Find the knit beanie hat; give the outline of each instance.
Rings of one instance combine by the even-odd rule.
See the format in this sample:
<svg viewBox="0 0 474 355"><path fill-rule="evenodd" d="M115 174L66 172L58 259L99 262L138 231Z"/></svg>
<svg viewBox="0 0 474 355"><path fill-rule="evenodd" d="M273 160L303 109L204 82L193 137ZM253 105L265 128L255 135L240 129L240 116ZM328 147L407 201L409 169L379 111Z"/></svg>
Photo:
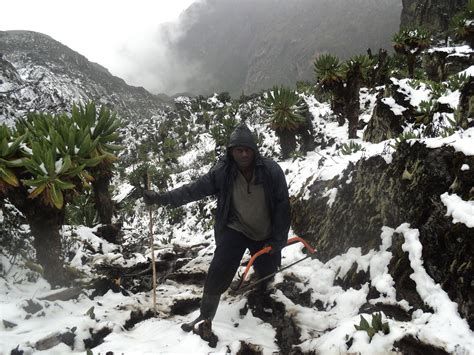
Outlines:
<svg viewBox="0 0 474 355"><path fill-rule="evenodd" d="M249 128L245 123L241 123L240 125L236 127L234 131L231 133L229 143L227 148L229 149L235 147L247 147L251 149L257 154L258 149L253 136Z"/></svg>

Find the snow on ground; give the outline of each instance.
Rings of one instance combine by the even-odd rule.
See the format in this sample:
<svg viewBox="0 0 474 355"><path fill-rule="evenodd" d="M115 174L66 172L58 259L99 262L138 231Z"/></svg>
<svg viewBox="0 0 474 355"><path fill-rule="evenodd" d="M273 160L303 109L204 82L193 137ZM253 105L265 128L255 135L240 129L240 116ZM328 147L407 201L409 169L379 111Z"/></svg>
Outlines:
<svg viewBox="0 0 474 355"><path fill-rule="evenodd" d="M428 148L438 148L444 146L452 146L456 151L461 152L466 155L470 156L474 155L474 128L470 128L464 131L459 131L452 135L447 137L443 137L429 138L421 140ZM414 141L411 142L414 143Z"/></svg>
<svg viewBox="0 0 474 355"><path fill-rule="evenodd" d="M420 83L417 88L411 87L413 86L409 84L413 81L410 79L403 79L399 80L394 78L391 78L392 83L400 86L399 91L409 97L410 97L410 104L414 107L418 107L422 101L429 101L431 96L431 92L425 83Z"/></svg>
<svg viewBox="0 0 474 355"><path fill-rule="evenodd" d="M117 188L117 191L113 198L111 199L117 203L119 203L132 193L135 188L134 186L129 184L130 183L124 183Z"/></svg>
<svg viewBox="0 0 474 355"><path fill-rule="evenodd" d="M338 354L347 352L359 352L363 354L390 353L394 342L409 334L454 354L473 354L474 337L465 320L461 319L457 311L457 305L451 301L445 292L426 274L421 256L422 247L418 239L418 230L410 228L408 224L404 224L395 229L384 227L381 233L380 249L362 255L359 248L352 248L346 253L323 263L316 259L308 259L286 270L275 279L275 283L281 282L284 276L292 277L302 292L310 290L312 303L318 300L324 305L325 311L296 305L278 290L271 297L284 304L288 314L292 315L302 333L301 338L303 351L315 351L325 354ZM198 310L185 316L169 316L169 307L175 299L199 295L199 287L170 282L160 285L157 290L158 316L139 323L131 330L124 330L123 325L133 310L150 308L151 304L151 292L126 296L111 291L91 301L84 293L77 301L43 301L39 298L51 293L49 285L40 279L37 283L24 282L20 284L9 283L0 278L2 313L2 319L18 324L14 329L0 325L0 350L7 352L20 344L25 353L69 354L84 353L85 349L82 339L88 338L91 330L97 331L105 327L113 330L98 347L94 348L94 353L114 352L128 354L185 353L201 354L216 353L221 354L237 352L242 341L260 346L264 354L271 354L278 350L275 340L275 331L270 325L255 317L249 312L243 317L239 312L244 306L246 298L224 294L212 328L219 339L216 350L211 348L197 336L182 331L179 325L198 316ZM358 290L350 288L346 290L334 284L335 278L344 276L354 262L360 270L369 271L372 284L382 295L380 299L373 301L397 304L392 280L387 266L392 256L389 250L394 232L403 234L405 241L403 248L409 255L409 259L414 272L411 276L422 299L434 309L434 313L414 312L412 320L408 322L394 321L383 316L383 321L389 323L390 334L377 333L370 343L366 333L355 329L354 325L360 322L359 308L367 302L369 285L365 284ZM43 352L31 350L28 346L57 331L75 328L76 339L74 351L62 344ZM301 245L297 244L283 249L283 266L305 257ZM30 298L44 306L43 310L26 320L27 313L23 309ZM83 228L78 233L88 239L90 231ZM346 343L350 337L354 341L348 350ZM94 320L87 312L94 306ZM398 302L408 309L409 304ZM370 322L370 314L363 314Z"/></svg>
<svg viewBox="0 0 474 355"><path fill-rule="evenodd" d="M452 216L453 223L461 223L465 224L468 228L474 228L474 201L466 201L461 198L455 194L450 194L447 192L441 195L441 199L443 203L447 208L446 216Z"/></svg>

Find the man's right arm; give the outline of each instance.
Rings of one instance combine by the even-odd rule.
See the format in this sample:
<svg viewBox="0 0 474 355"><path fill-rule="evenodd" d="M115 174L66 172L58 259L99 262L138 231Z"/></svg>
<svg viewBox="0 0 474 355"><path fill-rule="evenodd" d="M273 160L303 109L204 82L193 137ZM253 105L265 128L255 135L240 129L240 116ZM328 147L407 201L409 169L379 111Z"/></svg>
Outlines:
<svg viewBox="0 0 474 355"><path fill-rule="evenodd" d="M145 203L150 204L168 205L173 207L177 207L191 202L199 200L207 196L213 195L217 193L216 174L221 167L222 169L222 163L219 162L207 173L200 177L195 181L184 185L178 188L163 193L159 193L152 191L145 191L143 196Z"/></svg>

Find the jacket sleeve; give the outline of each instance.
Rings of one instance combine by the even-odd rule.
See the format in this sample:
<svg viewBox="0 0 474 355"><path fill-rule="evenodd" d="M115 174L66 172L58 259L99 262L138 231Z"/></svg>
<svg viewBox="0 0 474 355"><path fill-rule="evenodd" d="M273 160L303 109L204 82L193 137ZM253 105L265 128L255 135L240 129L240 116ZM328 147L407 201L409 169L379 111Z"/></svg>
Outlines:
<svg viewBox="0 0 474 355"><path fill-rule="evenodd" d="M272 240L276 245L277 247L282 248L286 245L291 222L290 211L290 207L288 189L285 176L283 171L279 165L275 163L275 167L273 170L273 200L272 223Z"/></svg>
<svg viewBox="0 0 474 355"><path fill-rule="evenodd" d="M218 171L222 167L222 163L217 163L209 172L203 175L193 182L184 185L178 188L169 191L163 194L165 204L174 207L178 207L188 203L202 199L205 197L216 194L218 191L216 180L216 175Z"/></svg>

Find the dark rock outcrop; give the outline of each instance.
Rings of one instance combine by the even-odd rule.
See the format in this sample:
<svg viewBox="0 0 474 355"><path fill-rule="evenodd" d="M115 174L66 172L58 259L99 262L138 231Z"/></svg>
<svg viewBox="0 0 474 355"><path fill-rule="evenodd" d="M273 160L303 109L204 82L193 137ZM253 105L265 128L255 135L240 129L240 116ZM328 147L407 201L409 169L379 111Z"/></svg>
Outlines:
<svg viewBox="0 0 474 355"><path fill-rule="evenodd" d="M474 78L471 76L461 90L460 103L459 105L460 109L460 121L459 123L461 127L465 129L469 127L474 127L474 107L473 103L474 93Z"/></svg>
<svg viewBox="0 0 474 355"><path fill-rule="evenodd" d="M371 119L368 124L363 137L364 140L374 143L378 143L385 140L398 137L403 131L403 126L405 119L402 113L395 113L392 109L386 98L382 98L378 97Z"/></svg>
<svg viewBox="0 0 474 355"><path fill-rule="evenodd" d="M437 82L444 81L452 75L454 75L468 68L472 65L474 65L474 52L466 47L466 51L458 52L454 49L438 48L434 48L425 52L423 55L423 67L425 70L429 79Z"/></svg>
<svg viewBox="0 0 474 355"><path fill-rule="evenodd" d="M423 260L427 272L446 291L453 301L458 302L460 314L467 319L471 327L474 327L472 277L473 273L472 256L474 252L474 230L461 223L453 224L452 218L446 215L447 210L439 196L446 192L455 193L466 201L472 199L474 176L474 170L460 170L463 163L474 167L474 157L457 152L450 146L431 150L421 143L409 144L402 142L393 157L393 162L389 164L380 156L371 157L347 168L340 179L324 182L318 181L309 187L312 197L308 200L297 200L293 206L293 226L296 233L312 242L318 251L318 258L323 261L345 252L351 247L361 247L363 253L379 247L382 226L397 227L403 223L410 223L412 228L417 228L420 234L419 239L423 246ZM401 285L396 291L419 307L423 307L422 300L400 290L413 288L403 268L403 258L407 257L397 246L397 238L391 248L395 259L390 271L396 284ZM331 207L327 206L328 198L323 196L324 189L338 187L337 197Z"/></svg>
<svg viewBox="0 0 474 355"><path fill-rule="evenodd" d="M448 29L452 17L466 6L468 0L451 0L447 1L443 0L402 0L403 7L401 15L401 27L418 26L422 26L430 30L434 33L439 33Z"/></svg>

